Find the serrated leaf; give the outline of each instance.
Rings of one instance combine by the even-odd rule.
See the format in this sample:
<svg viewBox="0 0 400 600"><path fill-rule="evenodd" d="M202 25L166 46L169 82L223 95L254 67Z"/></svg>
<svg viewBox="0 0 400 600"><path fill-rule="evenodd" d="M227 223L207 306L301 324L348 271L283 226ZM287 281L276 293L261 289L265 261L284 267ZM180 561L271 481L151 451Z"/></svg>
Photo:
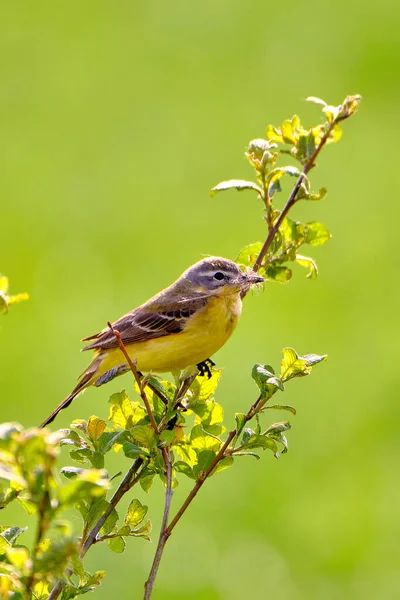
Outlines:
<svg viewBox="0 0 400 600"><path fill-rule="evenodd" d="M331 235L327 228L322 224L317 222L307 222L306 225L306 233L305 242L310 245L315 246L321 245L327 242L331 237Z"/></svg>
<svg viewBox="0 0 400 600"><path fill-rule="evenodd" d="M148 507L141 504L138 499L134 499L130 504L127 511L124 521L124 523L132 528L137 527L143 520L148 511Z"/></svg>
<svg viewBox="0 0 400 600"><path fill-rule="evenodd" d="M230 189L236 189L237 191L250 190L255 190L258 194L262 195L262 191L259 186L252 182L244 180L227 180L229 181L224 181L220 183L211 189L210 193L211 197L215 195L218 192L224 191Z"/></svg>
<svg viewBox="0 0 400 600"><path fill-rule="evenodd" d="M125 550L126 544L124 539L120 536L116 537L114 537L107 540L108 546L113 552L120 554Z"/></svg>

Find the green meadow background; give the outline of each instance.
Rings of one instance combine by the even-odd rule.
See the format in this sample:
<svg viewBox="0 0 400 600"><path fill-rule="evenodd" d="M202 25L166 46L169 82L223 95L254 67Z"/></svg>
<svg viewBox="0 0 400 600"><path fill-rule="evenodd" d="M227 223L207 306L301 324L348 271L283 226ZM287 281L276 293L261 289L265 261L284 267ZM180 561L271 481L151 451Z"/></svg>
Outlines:
<svg viewBox="0 0 400 600"><path fill-rule="evenodd" d="M347 94L360 93L364 99L359 113L343 125L344 139L324 150L312 179L315 188L324 184L330 192L325 201L296 206L294 217L325 222L334 237L325 247L311 249L320 267L319 279L309 282L300 266L289 285L269 283L262 292L247 297L239 330L215 358L224 371L218 395L231 426L235 411L245 411L257 394L249 373L254 362L279 364L281 347L291 345L300 352L329 353L329 361L317 367L311 377L288 384L284 399L299 409L289 436L290 452L277 461L267 451L259 462L245 458L206 484L168 543L154 595L155 600L235 600L278 597L282 600L373 599L400 595L399 553L400 501L399 460L399 233L398 158L399 58L398 29L400 5L387 0L344 3L238 1L73 1L66 3L18 1L2 3L0 26L0 271L10 277L12 292L29 291L32 300L13 308L0 321L0 418L36 426L70 390L89 357L79 353L81 337L95 332L161 289L206 253L234 258L241 247L266 236L261 207L252 193L227 192L210 200L209 189L220 180L252 176L243 154L248 140L264 135L265 127L298 113L309 124L320 121L319 107L304 102L310 94L338 104ZM85 562L89 570L105 569L109 572L96 598L140 598L158 535L163 490L157 481L148 496L141 489L134 493L148 505L154 528L152 544L132 539L121 557L98 545L91 550ZM108 395L125 387L132 392L132 381L127 375L102 388L89 390L57 418L56 427L67 426L73 418L106 417ZM0 515L1 524L34 525L20 509ZM113 457L109 469L127 469L127 458ZM173 498L176 506L190 487L184 480ZM270 413L271 421L286 418Z"/></svg>

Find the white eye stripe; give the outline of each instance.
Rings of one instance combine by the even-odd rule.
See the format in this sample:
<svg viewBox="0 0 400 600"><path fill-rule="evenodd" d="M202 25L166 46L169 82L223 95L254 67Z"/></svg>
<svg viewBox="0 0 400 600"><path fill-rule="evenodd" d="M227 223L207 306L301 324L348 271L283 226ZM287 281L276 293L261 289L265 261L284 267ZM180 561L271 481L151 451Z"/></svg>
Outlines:
<svg viewBox="0 0 400 600"><path fill-rule="evenodd" d="M212 270L208 270L201 273L202 276L209 277L214 277L217 272L222 273L225 277L234 276L238 274L228 271L224 269L214 269Z"/></svg>

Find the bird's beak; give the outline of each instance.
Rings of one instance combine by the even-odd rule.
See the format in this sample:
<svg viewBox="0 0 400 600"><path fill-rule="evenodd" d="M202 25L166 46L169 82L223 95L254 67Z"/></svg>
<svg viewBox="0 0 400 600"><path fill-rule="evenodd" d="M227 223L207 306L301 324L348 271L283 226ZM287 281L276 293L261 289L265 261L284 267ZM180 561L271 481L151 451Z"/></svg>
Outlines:
<svg viewBox="0 0 400 600"><path fill-rule="evenodd" d="M243 273L242 277L243 285L251 286L251 285L259 283L264 283L265 279L253 271L249 269L249 270Z"/></svg>
<svg viewBox="0 0 400 600"><path fill-rule="evenodd" d="M266 280L265 279L253 271L250 271L247 275L247 276L249 283L253 284L262 283Z"/></svg>

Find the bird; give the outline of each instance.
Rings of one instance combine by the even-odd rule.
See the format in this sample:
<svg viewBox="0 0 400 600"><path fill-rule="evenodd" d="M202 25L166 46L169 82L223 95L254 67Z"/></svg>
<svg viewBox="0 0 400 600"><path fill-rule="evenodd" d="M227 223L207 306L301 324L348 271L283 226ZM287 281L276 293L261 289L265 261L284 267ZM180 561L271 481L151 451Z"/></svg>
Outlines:
<svg viewBox="0 0 400 600"><path fill-rule="evenodd" d="M205 361L210 361L210 357L226 343L236 327L242 311L242 299L252 286L263 282L264 278L248 268L242 269L236 262L220 257L209 256L191 266L171 285L113 323L112 328L118 332L131 360L136 362L136 367L139 372L171 373L175 374L191 366L197 366L201 375L210 370ZM93 360L78 379L78 383L72 391L41 424L41 429L51 423L62 409L67 408L77 396L90 386L98 387L129 370L126 359L122 353L117 339L111 328L107 328L82 340L88 343L81 351L95 351Z"/></svg>

